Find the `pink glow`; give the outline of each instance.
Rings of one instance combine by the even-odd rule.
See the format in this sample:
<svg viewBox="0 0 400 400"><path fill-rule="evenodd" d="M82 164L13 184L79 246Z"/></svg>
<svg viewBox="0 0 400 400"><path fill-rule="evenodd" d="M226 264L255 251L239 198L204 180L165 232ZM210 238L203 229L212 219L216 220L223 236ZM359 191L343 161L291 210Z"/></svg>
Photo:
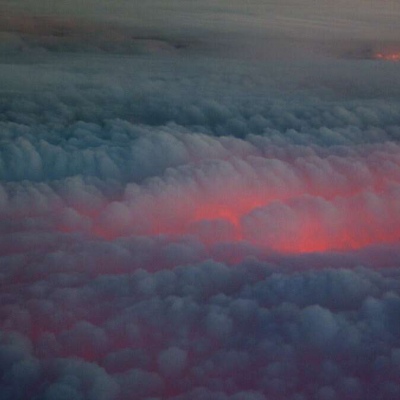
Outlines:
<svg viewBox="0 0 400 400"><path fill-rule="evenodd" d="M176 242L185 237L193 237L212 253L215 246L226 243L237 244L246 244L263 252L271 250L290 254L320 252L332 250L354 250L377 244L391 244L400 241L400 196L399 192L400 176L398 172L400 161L397 148L389 145L374 149L365 148L365 154L346 157L330 156L326 158L312 154L297 158L288 154L281 155L281 159L267 159L259 157L256 163L233 161L211 170L208 164L200 164L193 175L181 175L178 170L171 175L140 185L128 185L122 197L106 203L105 199L94 202L91 210L89 201L84 204L69 201L69 208L58 208L57 230L65 233L80 231L110 241L122 237L164 237L167 241Z"/></svg>
<svg viewBox="0 0 400 400"><path fill-rule="evenodd" d="M379 243L394 243L400 240L400 226L399 207L389 191L383 192L358 191L344 196L320 193L314 196L297 194L281 196L277 193L266 198L254 193L244 194L237 192L230 195L225 202L202 196L191 198L192 202L177 199L173 205L163 196L154 198L146 204L140 201L129 206L124 204L120 215L116 204L107 217L107 207L103 214L92 219L91 233L109 241L121 236L150 236L167 235L174 239L187 235L193 235L208 247L224 242L238 243L243 241L262 249L270 249L287 253L305 253L332 250L352 250ZM69 229L59 228L65 232Z"/></svg>
<svg viewBox="0 0 400 400"><path fill-rule="evenodd" d="M379 52L375 54L374 58L380 60L388 61L392 61L396 62L400 61L400 52Z"/></svg>

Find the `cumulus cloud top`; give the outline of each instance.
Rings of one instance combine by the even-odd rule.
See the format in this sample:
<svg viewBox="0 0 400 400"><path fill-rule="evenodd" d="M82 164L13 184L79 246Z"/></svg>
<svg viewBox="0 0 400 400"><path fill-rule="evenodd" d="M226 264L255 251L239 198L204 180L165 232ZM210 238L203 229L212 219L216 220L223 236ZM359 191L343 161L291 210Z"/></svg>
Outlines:
<svg viewBox="0 0 400 400"><path fill-rule="evenodd" d="M373 57L379 46L396 49L392 20L398 16L397 4L387 1L379 10L375 23L384 23L375 42L369 37L372 2L358 2L360 13L338 6L330 17L305 3L296 11L289 5L251 2L245 10L243 4L172 2L167 10L158 0L139 4L113 2L113 21L105 17L106 3L96 2L97 15L89 16L85 6L69 2L48 11L48 3L22 1L26 14L18 14L16 1L3 3L15 13L1 18L0 48L6 56L0 65L0 395L4 400L188 400L334 400L394 400L400 397L400 284L398 266L400 258L400 106L397 62ZM169 29L155 17L147 29L132 24L137 15L146 16L156 6L171 16ZM348 35L352 25L356 33L350 47L339 44L324 46L330 39ZM263 30L260 22L266 12L272 25ZM330 37L318 42L316 32L325 32ZM263 34L270 38L270 44L259 41ZM124 15L133 21L121 25ZM82 20L73 16L82 11Z"/></svg>

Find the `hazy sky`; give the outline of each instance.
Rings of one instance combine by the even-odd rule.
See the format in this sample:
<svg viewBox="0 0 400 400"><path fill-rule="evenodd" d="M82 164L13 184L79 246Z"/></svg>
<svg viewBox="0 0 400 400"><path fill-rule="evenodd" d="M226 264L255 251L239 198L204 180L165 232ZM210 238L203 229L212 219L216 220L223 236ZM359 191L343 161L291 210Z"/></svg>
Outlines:
<svg viewBox="0 0 400 400"><path fill-rule="evenodd" d="M258 0L238 1L219 0L215 1L171 0L123 1L89 0L84 2L77 0L64 1L2 0L0 4L4 9L37 15L55 15L63 17L80 17L84 18L113 20L126 24L141 25L171 29L210 29L220 31L236 31L279 32L291 35L303 35L320 39L320 36L333 37L398 39L400 31L400 3L395 0L375 1L371 0L335 1L326 0L314 1L309 0L263 1Z"/></svg>

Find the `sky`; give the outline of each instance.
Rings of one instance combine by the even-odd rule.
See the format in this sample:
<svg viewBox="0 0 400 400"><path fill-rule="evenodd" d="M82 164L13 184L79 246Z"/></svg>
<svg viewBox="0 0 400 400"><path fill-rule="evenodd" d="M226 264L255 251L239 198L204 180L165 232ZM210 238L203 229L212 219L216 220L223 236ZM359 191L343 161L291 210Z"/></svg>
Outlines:
<svg viewBox="0 0 400 400"><path fill-rule="evenodd" d="M399 3L395 1L267 1L94 1L0 1L0 399L8 400L394 400L400 398L400 80Z"/></svg>

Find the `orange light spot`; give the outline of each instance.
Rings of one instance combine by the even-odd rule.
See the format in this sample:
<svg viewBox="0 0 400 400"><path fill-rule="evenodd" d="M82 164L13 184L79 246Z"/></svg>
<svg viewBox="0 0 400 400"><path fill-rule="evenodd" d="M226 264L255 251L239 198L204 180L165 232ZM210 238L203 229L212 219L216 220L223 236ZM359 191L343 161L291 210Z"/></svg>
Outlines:
<svg viewBox="0 0 400 400"><path fill-rule="evenodd" d="M396 62L400 61L400 52L388 52L382 53L384 52L379 52L375 54L374 58L380 60Z"/></svg>

